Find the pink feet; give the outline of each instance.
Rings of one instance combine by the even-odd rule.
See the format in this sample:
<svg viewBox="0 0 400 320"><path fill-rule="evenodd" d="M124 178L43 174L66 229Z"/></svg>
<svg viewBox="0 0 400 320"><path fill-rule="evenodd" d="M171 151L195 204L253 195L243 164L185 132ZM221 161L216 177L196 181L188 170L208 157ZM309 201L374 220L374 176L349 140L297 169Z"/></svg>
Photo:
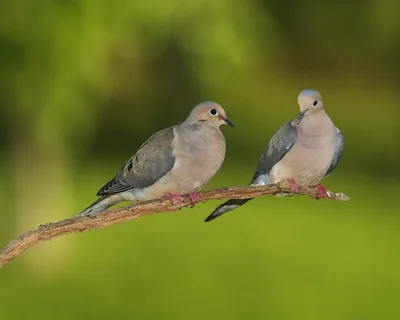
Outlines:
<svg viewBox="0 0 400 320"><path fill-rule="evenodd" d="M317 189L318 191L317 196L316 194L315 199L327 198L328 197L329 199L329 193L328 195L327 189L320 184L311 186L313 188Z"/></svg>
<svg viewBox="0 0 400 320"><path fill-rule="evenodd" d="M315 189L317 190L317 194L312 197L316 199L326 198L330 198L330 195L326 188L320 184L316 184L318 185L311 185L310 187ZM299 192L299 186L297 182L292 178L288 178L287 180L289 184L290 191L289 192L289 196L291 196Z"/></svg>
<svg viewBox="0 0 400 320"><path fill-rule="evenodd" d="M289 178L288 181L290 185L290 195L294 195L294 194L298 193L299 189L299 185L298 184L293 178Z"/></svg>
<svg viewBox="0 0 400 320"><path fill-rule="evenodd" d="M172 205L177 205L180 210L182 206L184 201L184 197L177 195L169 193L168 193L163 196L170 200L170 201Z"/></svg>
<svg viewBox="0 0 400 320"><path fill-rule="evenodd" d="M177 205L180 210L184 202L185 198L181 196L169 193L168 193L163 196L170 200L170 201L172 205ZM196 192L194 192L189 195L189 199L191 204L191 208L193 208L198 201L199 203L200 198L199 194Z"/></svg>
<svg viewBox="0 0 400 320"><path fill-rule="evenodd" d="M196 192L194 192L190 194L189 197L191 204L191 208L193 208L198 201L199 203L200 198L199 194Z"/></svg>

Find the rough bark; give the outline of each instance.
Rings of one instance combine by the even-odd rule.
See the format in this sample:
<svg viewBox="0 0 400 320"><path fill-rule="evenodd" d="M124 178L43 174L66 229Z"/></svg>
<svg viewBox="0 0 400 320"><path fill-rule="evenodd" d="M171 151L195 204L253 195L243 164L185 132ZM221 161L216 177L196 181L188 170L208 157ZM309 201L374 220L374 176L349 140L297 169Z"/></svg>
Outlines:
<svg viewBox="0 0 400 320"><path fill-rule="evenodd" d="M135 203L123 208L102 213L89 217L74 217L53 223L42 224L37 228L25 233L8 243L0 252L0 268L27 249L44 241L53 239L64 235L92 230L102 229L114 224L138 218L142 216L157 213L174 211L178 209L176 205L171 205L168 199L159 199L157 200L147 201ZM238 199L255 198L267 194L272 195L280 193L287 194L291 191L287 182L283 182L278 184L256 187L238 187L222 188L199 193L200 201L206 201L216 199ZM317 192L316 189L309 187L300 187L297 194L304 195L315 196ZM335 193L329 192L328 199L342 201L350 200L343 193ZM182 207L190 206L190 202L187 196Z"/></svg>

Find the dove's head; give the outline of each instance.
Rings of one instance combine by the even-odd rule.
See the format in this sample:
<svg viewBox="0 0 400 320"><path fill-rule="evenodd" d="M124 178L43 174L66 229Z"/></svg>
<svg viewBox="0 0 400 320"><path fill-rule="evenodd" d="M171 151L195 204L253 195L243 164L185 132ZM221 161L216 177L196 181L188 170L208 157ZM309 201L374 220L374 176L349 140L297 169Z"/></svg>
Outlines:
<svg viewBox="0 0 400 320"><path fill-rule="evenodd" d="M299 125L303 118L308 115L311 114L315 113L323 109L323 103L322 98L319 92L314 90L304 90L299 94L298 98L298 102L300 110L298 118L293 122L297 125Z"/></svg>
<svg viewBox="0 0 400 320"><path fill-rule="evenodd" d="M228 119L224 110L220 105L214 102L204 102L199 104L193 109L188 118L187 121L191 123L201 122L205 122L213 126L219 127L220 125L227 124L232 127L236 126Z"/></svg>

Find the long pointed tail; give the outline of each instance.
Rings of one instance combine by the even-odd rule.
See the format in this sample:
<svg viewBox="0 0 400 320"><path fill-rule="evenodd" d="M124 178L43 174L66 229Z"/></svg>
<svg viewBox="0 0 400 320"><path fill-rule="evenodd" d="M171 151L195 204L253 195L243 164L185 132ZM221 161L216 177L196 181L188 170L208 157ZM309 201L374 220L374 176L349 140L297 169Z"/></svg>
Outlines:
<svg viewBox="0 0 400 320"><path fill-rule="evenodd" d="M98 199L88 207L76 216L86 216L95 214L100 213L104 211L115 204L119 202L120 200L113 199L113 196L112 196L106 195L108 196L103 196Z"/></svg>
<svg viewBox="0 0 400 320"><path fill-rule="evenodd" d="M208 222L220 216L225 213L233 210L241 206L252 199L252 198L248 199L233 199L229 200L218 207L205 219L205 222Z"/></svg>

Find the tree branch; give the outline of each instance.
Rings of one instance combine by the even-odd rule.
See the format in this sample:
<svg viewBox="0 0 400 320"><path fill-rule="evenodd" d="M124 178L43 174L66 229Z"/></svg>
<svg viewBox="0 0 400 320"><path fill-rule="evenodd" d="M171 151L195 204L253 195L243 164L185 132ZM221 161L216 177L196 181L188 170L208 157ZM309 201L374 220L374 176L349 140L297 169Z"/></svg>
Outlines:
<svg viewBox="0 0 400 320"><path fill-rule="evenodd" d="M0 252L0 268L29 248L44 241L53 239L68 234L102 229L114 224L138 218L142 216L156 213L173 211L177 210L177 206L173 205L166 199L157 199L159 200L146 201L132 204L126 207L101 213L90 217L74 217L53 223L48 223L41 225L36 229L26 232L6 245ZM288 194L290 190L288 183L285 180L281 183L254 187L249 186L245 187L236 187L216 189L199 193L200 201L205 201L215 199L238 199L255 198L263 195ZM300 187L298 194L303 195L315 196L317 192L316 189L308 187ZM350 199L342 193L335 193L329 192L329 200L346 201ZM189 206L190 204L188 197L186 197L183 206Z"/></svg>

